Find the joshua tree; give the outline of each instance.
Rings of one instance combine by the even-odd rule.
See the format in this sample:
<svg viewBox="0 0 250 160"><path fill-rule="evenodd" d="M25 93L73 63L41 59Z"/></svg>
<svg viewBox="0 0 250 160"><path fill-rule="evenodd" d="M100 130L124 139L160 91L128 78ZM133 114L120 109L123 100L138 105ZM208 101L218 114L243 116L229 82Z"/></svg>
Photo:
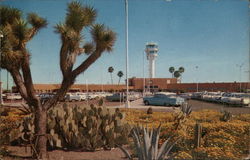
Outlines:
<svg viewBox="0 0 250 160"><path fill-rule="evenodd" d="M124 75L122 71L119 71L117 74L117 75L119 78L118 85L119 85L121 77Z"/></svg>
<svg viewBox="0 0 250 160"><path fill-rule="evenodd" d="M175 69L174 67L170 67L169 70L169 71L172 75L172 79L174 77L174 73Z"/></svg>
<svg viewBox="0 0 250 160"><path fill-rule="evenodd" d="M114 70L114 69L111 65L108 69L109 74L110 72L111 80L111 84L113 84L113 81L112 74Z"/></svg>
<svg viewBox="0 0 250 160"><path fill-rule="evenodd" d="M47 110L58 103L58 101L64 97L67 91L74 83L77 76L83 72L101 56L103 52L108 51L106 52L111 52L117 35L111 30L100 24L94 24L97 15L95 10L93 8L82 5L80 3L73 1L68 4L67 14L64 22L62 22L55 26L55 32L60 35L61 40L60 61L60 67L63 79L62 78L61 86L57 91L55 96L44 103L36 96L33 83L30 67L30 60L31 56L26 47L27 43L34 37L39 30L47 25L47 21L34 13L28 14L27 19L22 18L22 12L18 9L2 6L0 8L0 18L1 16L0 30L3 34L3 38L1 40L1 56L2 60L1 67L7 70L11 74L18 89L21 95L26 101L33 112L35 116L35 136L37 139L37 144L36 149L40 159L46 159L46 145L47 141L46 134ZM81 47L83 39L81 31L86 27L90 27L90 32L92 39ZM85 54L89 55L87 59L82 62L79 66L74 66L77 56L81 54Z"/></svg>

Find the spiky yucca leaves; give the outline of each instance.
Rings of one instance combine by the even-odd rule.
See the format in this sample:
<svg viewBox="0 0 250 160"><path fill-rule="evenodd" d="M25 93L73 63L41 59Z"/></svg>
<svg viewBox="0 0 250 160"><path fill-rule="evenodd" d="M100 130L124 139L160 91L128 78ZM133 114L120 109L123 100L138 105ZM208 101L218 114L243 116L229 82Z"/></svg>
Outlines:
<svg viewBox="0 0 250 160"><path fill-rule="evenodd" d="M102 24L96 24L92 26L91 31L92 38L96 44L96 48L97 48L103 51L111 52L116 39L116 35L113 31L108 28L107 28Z"/></svg>
<svg viewBox="0 0 250 160"><path fill-rule="evenodd" d="M47 21L44 19L40 17L35 13L29 13L27 17L27 22L28 20L29 24L31 24L33 27L38 29L39 27L39 29L47 26Z"/></svg>
<svg viewBox="0 0 250 160"><path fill-rule="evenodd" d="M85 27L91 25L95 20L97 15L96 10L91 7L87 6L82 6L81 3L74 1L68 4L68 6L66 19L65 23L67 27L72 28L74 31L79 32Z"/></svg>
<svg viewBox="0 0 250 160"><path fill-rule="evenodd" d="M232 113L229 111L225 111L227 110L220 112L223 114L220 118L221 121L227 122L231 120L232 118Z"/></svg>
<svg viewBox="0 0 250 160"><path fill-rule="evenodd" d="M170 152L173 147L177 142L179 139L180 138L175 139L175 140L171 137L166 140L159 149L158 146L159 139L161 126L159 125L160 126L156 129L151 130L151 131L144 127L142 127L142 130L138 127L133 128L132 130L132 134L138 157L139 160L159 160L170 159L176 155L170 155ZM132 159L132 157L127 150L122 147L122 146L118 147L122 150L127 157L127 158ZM142 131L142 136L141 134Z"/></svg>
<svg viewBox="0 0 250 160"><path fill-rule="evenodd" d="M188 117L189 117L192 112L192 110L191 106L186 103L184 104L180 107L180 109L176 114L175 112L175 117L174 119L175 123L173 125L176 131L180 126L181 128L182 124L186 122L187 118Z"/></svg>
<svg viewBox="0 0 250 160"><path fill-rule="evenodd" d="M189 106L186 102L186 104L182 105L180 109L181 109L182 113L186 115L187 116L189 116L191 114L192 110L192 108L190 104Z"/></svg>
<svg viewBox="0 0 250 160"><path fill-rule="evenodd" d="M0 24L4 26L7 26L5 25L13 23L15 19L20 19L22 15L21 11L16 8L12 8L4 6L0 6Z"/></svg>
<svg viewBox="0 0 250 160"><path fill-rule="evenodd" d="M3 39L2 37L1 42L2 60L1 67L8 70L12 70L14 68L17 70L19 70L21 66L23 59L24 56L29 56L29 54L26 49L26 43L33 38L33 37L39 30L47 25L47 21L44 19L38 16L37 14L33 13L28 14L27 18L27 22L23 17L22 19L22 12L19 10L15 8L5 7L7 6L1 6L0 9L0 18L1 16L0 23L0 30L2 35L3 33Z"/></svg>

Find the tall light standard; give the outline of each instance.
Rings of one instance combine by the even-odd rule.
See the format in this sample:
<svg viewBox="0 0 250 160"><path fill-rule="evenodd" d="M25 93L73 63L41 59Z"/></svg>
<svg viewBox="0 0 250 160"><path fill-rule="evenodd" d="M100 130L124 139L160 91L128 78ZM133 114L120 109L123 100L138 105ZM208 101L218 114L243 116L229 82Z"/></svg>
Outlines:
<svg viewBox="0 0 250 160"><path fill-rule="evenodd" d="M196 91L198 92L199 91L198 82L198 76L196 78ZM196 75L198 75L197 73L198 69L198 66L194 67L196 68Z"/></svg>
<svg viewBox="0 0 250 160"><path fill-rule="evenodd" d="M128 65L128 0L125 0L125 29L126 29L125 33L125 37L126 41L125 40L126 50L126 98L127 96L126 101L125 108L129 108L130 107L129 102L129 95L128 82L129 84L128 75L129 70Z"/></svg>
<svg viewBox="0 0 250 160"><path fill-rule="evenodd" d="M240 64L236 64L237 68L238 66L240 70L239 76L240 90L241 93L241 76L242 68L244 64L243 62L242 64L238 65Z"/></svg>
<svg viewBox="0 0 250 160"><path fill-rule="evenodd" d="M3 103L2 94L2 85L1 72L1 59L2 55L1 46L1 40L3 37L3 35L0 31L0 105L4 104Z"/></svg>
<svg viewBox="0 0 250 160"><path fill-rule="evenodd" d="M144 68L145 70L144 62L145 56L145 52L143 50L143 98L145 94L145 73Z"/></svg>

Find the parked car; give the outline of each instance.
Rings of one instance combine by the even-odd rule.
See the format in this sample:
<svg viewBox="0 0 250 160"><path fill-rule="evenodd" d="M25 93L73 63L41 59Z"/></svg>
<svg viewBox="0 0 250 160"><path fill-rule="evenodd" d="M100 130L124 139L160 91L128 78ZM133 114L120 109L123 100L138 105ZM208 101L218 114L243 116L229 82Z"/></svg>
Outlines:
<svg viewBox="0 0 250 160"><path fill-rule="evenodd" d="M46 101L53 97L55 94L51 93L42 93L37 96L39 97L41 101Z"/></svg>
<svg viewBox="0 0 250 160"><path fill-rule="evenodd" d="M191 99L192 93L182 93L177 96L179 96L185 99L186 100L187 100Z"/></svg>
<svg viewBox="0 0 250 160"><path fill-rule="evenodd" d="M80 96L80 101L88 100L87 99L87 94L86 93L78 92L77 91L76 95Z"/></svg>
<svg viewBox="0 0 250 160"><path fill-rule="evenodd" d="M111 102L114 101L124 101L125 99L125 94L121 93L116 93L110 96L106 96L106 100L111 101Z"/></svg>
<svg viewBox="0 0 250 160"><path fill-rule="evenodd" d="M191 97L193 99L201 100L204 93L205 92L194 92Z"/></svg>
<svg viewBox="0 0 250 160"><path fill-rule="evenodd" d="M65 101L70 101L68 102L77 101L81 101L81 97L78 95L76 94L78 93L67 93L65 96Z"/></svg>
<svg viewBox="0 0 250 160"><path fill-rule="evenodd" d="M209 101L216 102L221 102L222 94L223 96L224 92L215 92L215 93L211 95L211 100Z"/></svg>
<svg viewBox="0 0 250 160"><path fill-rule="evenodd" d="M248 105L250 104L250 95L242 93L224 93L221 98L221 102L223 103L235 105L239 105L243 106Z"/></svg>
<svg viewBox="0 0 250 160"><path fill-rule="evenodd" d="M153 105L170 106L179 106L183 104L184 102L185 104L185 99L178 96L174 93L168 93L170 92L164 93L164 92L162 93L157 93L153 96L145 97L143 99L144 104L147 105Z"/></svg>
<svg viewBox="0 0 250 160"><path fill-rule="evenodd" d="M22 98L20 94L18 93L6 93L5 98L7 100L21 100Z"/></svg>
<svg viewBox="0 0 250 160"><path fill-rule="evenodd" d="M129 101L133 101L138 99L142 97L141 93L135 92L129 92ZM125 95L125 100L126 98L126 93Z"/></svg>

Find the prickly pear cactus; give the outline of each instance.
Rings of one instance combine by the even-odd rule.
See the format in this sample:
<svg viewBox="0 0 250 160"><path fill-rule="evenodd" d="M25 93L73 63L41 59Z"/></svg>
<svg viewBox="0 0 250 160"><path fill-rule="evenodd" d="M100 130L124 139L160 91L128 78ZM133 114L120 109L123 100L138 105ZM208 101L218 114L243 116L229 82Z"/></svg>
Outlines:
<svg viewBox="0 0 250 160"><path fill-rule="evenodd" d="M78 149L90 151L94 151L101 148L108 149L115 147L115 144L121 145L127 143L128 139L128 135L130 131L130 125L123 123L124 116L120 110L118 109L115 110L100 106L96 107L93 105L89 107L87 106L75 106L71 107L66 104L62 104L64 105L54 107L50 109L47 113L47 133L49 134L48 138L49 144L51 149L56 148L61 148L70 150L73 149ZM34 129L33 118L24 119L20 126L20 131L23 138L26 139L34 133Z"/></svg>

